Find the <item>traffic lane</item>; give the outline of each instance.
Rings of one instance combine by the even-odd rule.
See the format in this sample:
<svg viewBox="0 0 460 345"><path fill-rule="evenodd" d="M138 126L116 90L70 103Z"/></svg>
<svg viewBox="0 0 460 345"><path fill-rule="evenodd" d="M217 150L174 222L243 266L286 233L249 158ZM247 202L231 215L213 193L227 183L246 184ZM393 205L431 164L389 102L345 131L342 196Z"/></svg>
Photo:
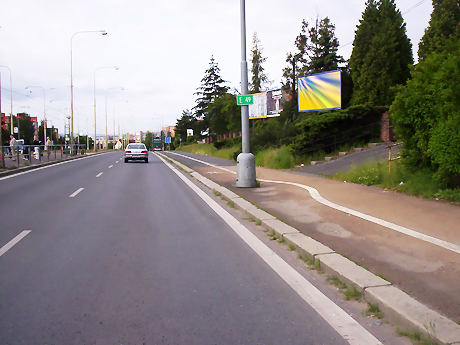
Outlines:
<svg viewBox="0 0 460 345"><path fill-rule="evenodd" d="M106 194L82 193L67 202L66 212L52 231L38 233L0 259L1 293L4 298L4 307L0 309L1 331L7 341L30 343L66 343L70 341L93 342L170 343L228 343L245 342L252 343L345 344L346 342L291 290L260 258L255 255L225 223L161 164L152 159L153 164L124 164L114 179L103 179L100 183L106 190ZM97 196L100 207L87 207Z"/></svg>
<svg viewBox="0 0 460 345"><path fill-rule="evenodd" d="M96 171L107 170L109 165L114 163L120 153L110 153L69 161L63 164L49 166L44 169L35 169L25 174L14 175L6 179L0 180L0 198L5 201L1 203L1 213L7 216L2 217L0 236L0 247L4 245L23 230L30 230L46 223L46 217L59 217L62 212L61 206L63 201L80 188L84 188L96 175Z"/></svg>

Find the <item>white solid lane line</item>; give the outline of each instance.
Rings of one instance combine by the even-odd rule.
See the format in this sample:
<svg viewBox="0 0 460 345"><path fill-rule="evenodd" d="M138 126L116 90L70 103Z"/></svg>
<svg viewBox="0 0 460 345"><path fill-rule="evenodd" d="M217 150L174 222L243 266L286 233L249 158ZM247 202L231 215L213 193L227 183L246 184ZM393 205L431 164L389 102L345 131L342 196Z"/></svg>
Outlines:
<svg viewBox="0 0 460 345"><path fill-rule="evenodd" d="M384 220L334 203L322 197L319 192L315 188L302 184L290 182L259 179L258 180L262 182L293 185L307 190L313 199L322 204L337 210L385 227L401 233L441 247L460 254L460 246L413 230ZM181 154L173 153L173 154L199 162L206 165L226 171L231 173L236 174L234 171L190 157Z"/></svg>
<svg viewBox="0 0 460 345"><path fill-rule="evenodd" d="M273 251L262 242L242 224L223 208L214 200L195 185L161 156L157 156L186 184L222 218L247 244L252 249L306 302L347 341L353 345L381 345L381 342L377 339L348 314L327 297Z"/></svg>
<svg viewBox="0 0 460 345"><path fill-rule="evenodd" d="M96 176L97 178L101 176L103 173L104 172L101 172L97 175Z"/></svg>
<svg viewBox="0 0 460 345"><path fill-rule="evenodd" d="M79 189L70 195L69 197L72 198L79 194L83 189L84 191L84 188L79 188Z"/></svg>
<svg viewBox="0 0 460 345"><path fill-rule="evenodd" d="M113 165L111 165L108 167L109 169L113 167Z"/></svg>
<svg viewBox="0 0 460 345"><path fill-rule="evenodd" d="M30 230L25 230L23 231L0 249L0 256L2 256L4 254L22 239L32 231Z"/></svg>

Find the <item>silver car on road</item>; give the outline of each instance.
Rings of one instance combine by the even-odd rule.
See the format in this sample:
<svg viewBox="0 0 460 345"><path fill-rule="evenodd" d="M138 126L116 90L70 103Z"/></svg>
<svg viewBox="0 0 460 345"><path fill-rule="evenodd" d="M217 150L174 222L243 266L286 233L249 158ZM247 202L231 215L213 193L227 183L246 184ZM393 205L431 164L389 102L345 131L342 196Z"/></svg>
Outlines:
<svg viewBox="0 0 460 345"><path fill-rule="evenodd" d="M124 158L124 162L126 163L130 160L142 160L146 162L144 163L148 163L148 151L146 147L143 143L129 143L125 150Z"/></svg>

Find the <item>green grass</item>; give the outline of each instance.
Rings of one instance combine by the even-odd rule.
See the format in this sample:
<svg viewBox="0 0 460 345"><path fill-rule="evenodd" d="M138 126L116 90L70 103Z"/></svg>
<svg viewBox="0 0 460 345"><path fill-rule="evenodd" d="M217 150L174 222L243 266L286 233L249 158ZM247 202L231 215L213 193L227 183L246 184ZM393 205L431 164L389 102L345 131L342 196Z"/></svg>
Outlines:
<svg viewBox="0 0 460 345"><path fill-rule="evenodd" d="M288 243L288 250L290 251L294 251L298 248L296 246L290 243L289 245Z"/></svg>
<svg viewBox="0 0 460 345"><path fill-rule="evenodd" d="M416 170L407 169L401 161L393 161L391 164L391 174L389 170L388 162L374 162L355 167L345 172L340 172L330 176L332 178L338 180L371 186L372 185L410 195L418 196L426 198L435 198L450 201L460 201L460 188L454 189L449 189L443 188L439 181L435 179L430 171L422 169Z"/></svg>
<svg viewBox="0 0 460 345"><path fill-rule="evenodd" d="M333 285L338 288L339 292L343 294L346 301L347 300L354 300L358 301L362 298L362 293L356 289L357 288L353 285L350 286L345 283L343 283L340 279L335 276L333 276L326 279L329 284Z"/></svg>
<svg viewBox="0 0 460 345"><path fill-rule="evenodd" d="M403 331L398 328L396 331L397 335L400 336L408 337L414 345L438 345L438 344L435 340L430 337L432 336L426 336L422 334L422 333L418 331L408 330Z"/></svg>
<svg viewBox="0 0 460 345"><path fill-rule="evenodd" d="M369 302L368 301L368 305L366 309L362 310L361 314L364 316L377 317L375 318L382 319L383 317L383 312L379 309L378 305L373 304Z"/></svg>
<svg viewBox="0 0 460 345"><path fill-rule="evenodd" d="M272 148L265 150L259 152L255 154L255 161L257 166L262 166L267 167L273 169L286 169L293 168L295 164L293 156L290 148L286 146L282 146L281 148Z"/></svg>
<svg viewBox="0 0 460 345"><path fill-rule="evenodd" d="M389 173L388 162L373 162L354 167L348 171L335 174L329 177L337 180L361 184L369 186L376 186L410 195L418 196L426 198L436 198L442 200L460 202L460 188L453 189L443 188L439 181L433 178L433 174L427 170L411 170L406 168L401 161L391 161L391 173ZM307 156L297 156L295 163L291 148L285 146L278 148L272 148L261 151L255 154L256 165L276 169L289 169L300 163L307 165L314 160L323 160L325 156L337 156L339 152L347 152L352 150L354 146L346 145L337 148L337 150L331 153L327 153L319 151ZM183 151L233 160L234 153L240 151L240 146L236 145L230 148L225 148L218 150L212 145L208 144L193 144L183 146L176 149ZM261 183L257 181L257 187Z"/></svg>
<svg viewBox="0 0 460 345"><path fill-rule="evenodd" d="M230 148L224 148L219 150L215 148L212 144L192 144L190 145L186 145L176 148L176 150L180 151L205 155L226 159L233 160L234 153L240 150L240 146L236 145Z"/></svg>

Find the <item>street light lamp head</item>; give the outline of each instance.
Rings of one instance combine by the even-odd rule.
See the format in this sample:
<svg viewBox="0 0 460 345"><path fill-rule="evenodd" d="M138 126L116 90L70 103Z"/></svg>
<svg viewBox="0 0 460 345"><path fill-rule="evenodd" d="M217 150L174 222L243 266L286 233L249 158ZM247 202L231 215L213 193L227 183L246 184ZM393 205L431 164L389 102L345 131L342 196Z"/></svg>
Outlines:
<svg viewBox="0 0 460 345"><path fill-rule="evenodd" d="M101 31L102 35L107 35L107 32L104 30Z"/></svg>
<svg viewBox="0 0 460 345"><path fill-rule="evenodd" d="M115 68L114 66L115 70L119 70L119 67L115 66Z"/></svg>

